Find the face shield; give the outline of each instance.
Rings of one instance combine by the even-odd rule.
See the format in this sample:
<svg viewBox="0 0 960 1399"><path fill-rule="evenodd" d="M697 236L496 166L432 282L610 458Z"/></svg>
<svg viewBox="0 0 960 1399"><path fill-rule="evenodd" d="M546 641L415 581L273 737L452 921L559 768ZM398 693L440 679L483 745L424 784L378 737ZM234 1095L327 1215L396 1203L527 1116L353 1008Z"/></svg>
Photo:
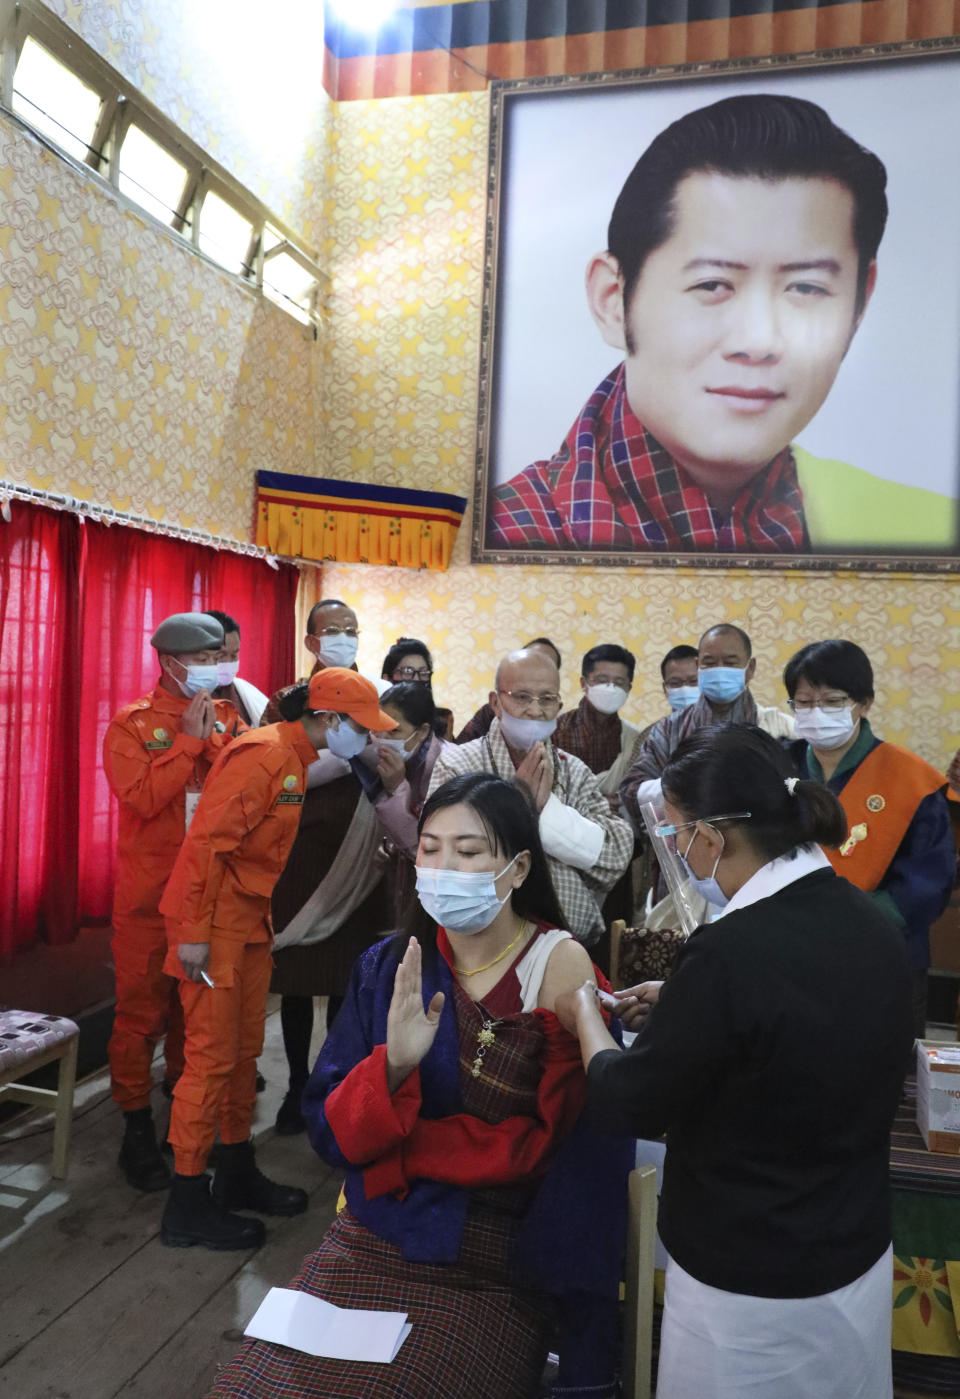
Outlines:
<svg viewBox="0 0 960 1399"><path fill-rule="evenodd" d="M689 937L703 921L704 900L692 887L688 873L677 851L675 837L658 835L657 830L666 821L666 811L661 799L640 805L640 812L661 874L672 897L684 931Z"/></svg>

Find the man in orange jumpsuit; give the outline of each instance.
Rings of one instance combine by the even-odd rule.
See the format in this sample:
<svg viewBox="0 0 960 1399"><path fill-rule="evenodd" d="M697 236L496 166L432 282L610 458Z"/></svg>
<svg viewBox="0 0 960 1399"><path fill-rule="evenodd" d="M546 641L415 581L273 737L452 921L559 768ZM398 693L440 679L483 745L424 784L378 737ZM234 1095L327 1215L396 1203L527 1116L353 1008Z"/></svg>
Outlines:
<svg viewBox="0 0 960 1399"><path fill-rule="evenodd" d="M256 1058L262 1049L266 1001L271 968L270 898L297 834L306 787L307 768L324 748L347 760L363 751L370 733L398 727L379 707L376 686L351 670L338 667L323 670L284 695L280 705L283 721L248 731L226 748L212 769L159 907L167 920L169 949L164 969L179 977L186 1032L184 1071L175 1088L169 1137L174 1149L176 1172L162 1223L161 1239L169 1246L202 1245L218 1249L250 1248L264 1241L264 1223L230 1212L243 1207L267 1214L293 1215L307 1208L305 1191L272 1182L257 1169L250 1135L255 1099ZM218 1129L222 1143L212 1192L204 1169Z"/></svg>
<svg viewBox="0 0 960 1399"><path fill-rule="evenodd" d="M166 950L165 926L159 910L160 898L183 841L186 827L207 772L232 734L244 727L233 705L210 699L217 682L217 658L223 637L221 624L205 613L183 613L168 617L151 637L162 673L154 690L115 714L107 729L102 752L108 783L119 802L119 825L112 942L116 979L116 1010L109 1052L113 1098L125 1112L125 1132L119 1160L130 1183L141 1190L158 1190L170 1184L171 1172L158 1147L149 1102L152 1086L151 1063L156 1043L165 1032L166 1080L175 1082L183 1068L183 1022L175 981L162 971Z"/></svg>

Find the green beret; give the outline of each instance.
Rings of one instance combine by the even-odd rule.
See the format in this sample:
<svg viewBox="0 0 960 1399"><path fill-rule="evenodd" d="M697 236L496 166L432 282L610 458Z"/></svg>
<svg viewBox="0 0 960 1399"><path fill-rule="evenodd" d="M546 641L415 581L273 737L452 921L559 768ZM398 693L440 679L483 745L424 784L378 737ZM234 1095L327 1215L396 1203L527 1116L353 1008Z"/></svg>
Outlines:
<svg viewBox="0 0 960 1399"><path fill-rule="evenodd" d="M206 613L194 612L169 615L158 627L151 638L151 644L158 652L175 655L221 648L225 639L223 629L218 620Z"/></svg>

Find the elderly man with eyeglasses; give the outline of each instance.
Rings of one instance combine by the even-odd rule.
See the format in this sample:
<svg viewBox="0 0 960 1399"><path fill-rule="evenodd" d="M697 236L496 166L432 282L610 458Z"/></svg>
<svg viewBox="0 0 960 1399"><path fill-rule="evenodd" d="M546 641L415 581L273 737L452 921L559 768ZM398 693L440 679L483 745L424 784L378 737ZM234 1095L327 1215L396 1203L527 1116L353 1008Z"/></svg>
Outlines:
<svg viewBox="0 0 960 1399"><path fill-rule="evenodd" d="M604 897L626 868L633 852L633 834L628 824L613 814L593 774L582 761L558 748L553 737L560 709L559 670L552 658L542 651L529 649L509 653L499 664L489 702L496 716L489 730L482 738L457 746L447 745L435 764L430 792L453 776L482 770L525 783L540 814L539 831L568 930L586 946L596 943L605 931L600 909Z"/></svg>

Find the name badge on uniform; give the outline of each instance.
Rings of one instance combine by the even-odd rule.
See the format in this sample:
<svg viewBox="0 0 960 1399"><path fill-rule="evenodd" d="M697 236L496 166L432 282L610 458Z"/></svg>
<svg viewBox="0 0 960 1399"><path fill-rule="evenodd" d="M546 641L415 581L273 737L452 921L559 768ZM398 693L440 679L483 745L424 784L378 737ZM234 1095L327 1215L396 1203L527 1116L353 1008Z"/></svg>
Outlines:
<svg viewBox="0 0 960 1399"><path fill-rule="evenodd" d="M185 829L189 829L191 823L197 808L200 798L201 792L185 792Z"/></svg>
<svg viewBox="0 0 960 1399"><path fill-rule="evenodd" d="M280 793L276 800L276 804L294 804L299 805L304 803L304 795L301 793Z"/></svg>

